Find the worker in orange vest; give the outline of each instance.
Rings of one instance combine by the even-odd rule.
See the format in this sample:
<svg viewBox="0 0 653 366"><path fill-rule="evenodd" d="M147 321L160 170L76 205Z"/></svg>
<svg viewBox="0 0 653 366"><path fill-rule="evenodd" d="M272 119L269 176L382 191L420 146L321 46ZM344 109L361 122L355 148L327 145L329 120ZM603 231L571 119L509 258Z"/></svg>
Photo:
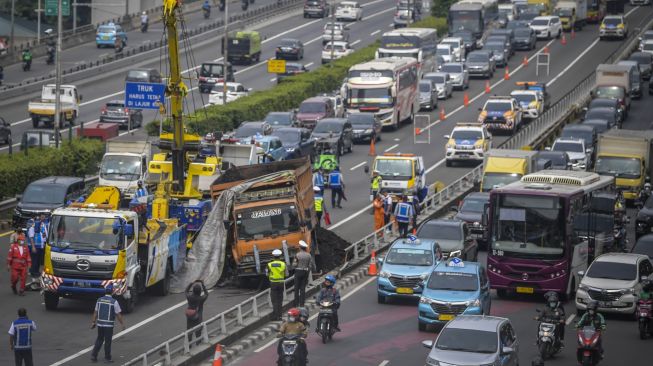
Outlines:
<svg viewBox="0 0 653 366"><path fill-rule="evenodd" d="M14 294L18 294L20 296L24 296L27 272L29 267L31 266L31 257L29 249L25 242L25 237L22 233L17 235L17 238L15 242L11 244L7 259L7 269L11 274L11 287ZM20 291L17 290L16 285L20 279Z"/></svg>
<svg viewBox="0 0 653 366"><path fill-rule="evenodd" d="M384 218L385 214L384 209L384 202L381 194L377 194L373 201L374 219L374 231L380 230L384 226L385 222ZM382 236L383 232L376 234Z"/></svg>

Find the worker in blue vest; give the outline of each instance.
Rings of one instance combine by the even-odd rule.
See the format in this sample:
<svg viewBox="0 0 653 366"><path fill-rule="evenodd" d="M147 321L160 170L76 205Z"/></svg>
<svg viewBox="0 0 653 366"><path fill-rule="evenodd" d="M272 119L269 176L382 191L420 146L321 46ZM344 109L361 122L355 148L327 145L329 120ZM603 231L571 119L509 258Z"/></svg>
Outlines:
<svg viewBox="0 0 653 366"><path fill-rule="evenodd" d="M136 191L135 196L137 198L149 196L146 188L144 188L143 182L142 180L138 180L137 183L138 187Z"/></svg>
<svg viewBox="0 0 653 366"><path fill-rule="evenodd" d="M266 265L266 272L270 285L270 296L273 308L272 315L272 321L278 321L282 320L282 312L283 294L285 286L284 284L285 280L289 273L285 262L281 259L282 251L278 249L271 251L274 259Z"/></svg>
<svg viewBox="0 0 653 366"><path fill-rule="evenodd" d="M92 351L91 362L97 362L97 357L100 349L104 343L105 362L113 362L111 356L111 346L115 319L117 318L121 324L123 330L125 330L125 326L118 301L111 296L113 292L113 285L110 284L105 287L105 295L99 298L96 303L92 321L91 329L97 326L98 334L95 344Z"/></svg>
<svg viewBox="0 0 653 366"><path fill-rule="evenodd" d="M11 326L8 333L10 337L10 348L14 353L16 366L33 366L32 347L32 332L36 331L36 326L35 322L27 318L27 312L25 308L18 308L18 318L12 322Z"/></svg>
<svg viewBox="0 0 653 366"><path fill-rule="evenodd" d="M406 238L408 234L408 229L409 225L413 220L415 216L414 206L408 202L408 197L404 194L401 201L396 206L394 212L395 219L398 224L400 237Z"/></svg>
<svg viewBox="0 0 653 366"><path fill-rule="evenodd" d="M320 192L323 196L324 192L325 185L322 167L318 169L315 169L313 173L313 185L314 187L318 187L320 188Z"/></svg>
<svg viewBox="0 0 653 366"><path fill-rule="evenodd" d="M32 277L40 277L40 267L43 261L45 241L47 240L47 226L48 224L43 215L39 218L35 219L30 219L28 222L28 246L31 253L32 265L30 271Z"/></svg>
<svg viewBox="0 0 653 366"><path fill-rule="evenodd" d="M332 207L335 208L335 207L342 208L341 201L344 195L344 189L345 187L342 175L338 167L336 167L333 171L329 173L328 182L330 188L332 193L331 198Z"/></svg>

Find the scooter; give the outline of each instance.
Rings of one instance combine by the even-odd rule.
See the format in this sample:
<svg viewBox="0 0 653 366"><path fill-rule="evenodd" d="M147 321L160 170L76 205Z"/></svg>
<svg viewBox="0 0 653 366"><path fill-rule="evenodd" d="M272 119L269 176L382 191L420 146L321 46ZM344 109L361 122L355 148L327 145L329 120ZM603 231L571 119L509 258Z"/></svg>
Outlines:
<svg viewBox="0 0 653 366"><path fill-rule="evenodd" d="M539 320L538 331L538 336L536 344L537 344L540 356L544 360L548 359L560 351L561 347L561 341L556 331L557 324L561 320L557 318L536 316L535 320ZM537 313L541 313L541 309L536 309Z"/></svg>
<svg viewBox="0 0 653 366"><path fill-rule="evenodd" d="M627 232L624 226L615 227L613 232L614 236L613 247L613 252L626 252L628 247L629 242L627 238Z"/></svg>
<svg viewBox="0 0 653 366"><path fill-rule="evenodd" d="M210 16L210 12L211 12L210 8L203 8L203 14L205 19L208 19Z"/></svg>
<svg viewBox="0 0 653 366"><path fill-rule="evenodd" d="M586 326L581 329L579 329L577 339L578 339L577 358L578 362L583 366L595 366L600 362L601 358L600 351L597 346L601 338L601 331L596 330L594 326Z"/></svg>
<svg viewBox="0 0 653 366"><path fill-rule="evenodd" d="M247 0L242 0L242 4L241 7L243 11L246 11L248 9L249 5L249 1Z"/></svg>
<svg viewBox="0 0 653 366"><path fill-rule="evenodd" d="M637 303L637 307L636 312L637 316L640 339L646 339L649 335L653 335L653 300L649 299L645 300L639 299Z"/></svg>
<svg viewBox="0 0 653 366"><path fill-rule="evenodd" d="M50 65L54 64L55 58L55 51L56 53L54 46L48 46L47 51L47 55L46 64Z"/></svg>
<svg viewBox="0 0 653 366"><path fill-rule="evenodd" d="M300 342L304 342L301 339L301 335L287 335L282 338L280 360L279 364L283 366L305 366L306 362L302 362L302 358L300 354Z"/></svg>
<svg viewBox="0 0 653 366"><path fill-rule="evenodd" d="M23 71L29 71L31 68L31 60L23 60L22 67Z"/></svg>
<svg viewBox="0 0 653 366"><path fill-rule="evenodd" d="M335 333L334 320L333 316L334 312L335 303L328 301L323 301L319 303L320 307L319 314L318 313L317 327L316 331L322 337L322 341L325 345L329 339L330 341L334 333Z"/></svg>

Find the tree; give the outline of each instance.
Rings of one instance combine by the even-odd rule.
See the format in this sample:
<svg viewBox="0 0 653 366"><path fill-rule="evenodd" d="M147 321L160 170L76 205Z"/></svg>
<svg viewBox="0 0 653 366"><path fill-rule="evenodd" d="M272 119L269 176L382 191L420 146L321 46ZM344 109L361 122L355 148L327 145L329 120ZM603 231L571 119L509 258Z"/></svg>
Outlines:
<svg viewBox="0 0 653 366"><path fill-rule="evenodd" d="M433 16L438 17L447 17L449 9L457 0L433 0L433 4L431 8L431 12Z"/></svg>

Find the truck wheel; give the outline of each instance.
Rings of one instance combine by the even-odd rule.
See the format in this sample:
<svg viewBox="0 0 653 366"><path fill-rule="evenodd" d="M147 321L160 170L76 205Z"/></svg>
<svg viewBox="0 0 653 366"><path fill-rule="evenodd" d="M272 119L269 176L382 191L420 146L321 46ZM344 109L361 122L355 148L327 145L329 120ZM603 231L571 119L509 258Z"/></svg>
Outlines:
<svg viewBox="0 0 653 366"><path fill-rule="evenodd" d="M45 291L44 294L44 301L46 310L55 310L58 308L59 300L59 295L51 292Z"/></svg>
<svg viewBox="0 0 653 366"><path fill-rule="evenodd" d="M166 266L166 270L164 279L163 279L158 283L155 286L155 291L157 295L161 296L165 296L169 293L170 289L171 275L170 263L168 262Z"/></svg>
<svg viewBox="0 0 653 366"><path fill-rule="evenodd" d="M418 330L421 331L426 331L427 329L427 324L422 322L418 321Z"/></svg>
<svg viewBox="0 0 653 366"><path fill-rule="evenodd" d="M33 127L34 128L38 128L39 126L39 120L38 118L34 118L32 119Z"/></svg>
<svg viewBox="0 0 653 366"><path fill-rule="evenodd" d="M137 301L138 296L137 293L138 293L136 289L132 288L129 289L131 296L129 299L122 297L121 296L118 300L119 303L121 308L124 313L130 313L134 311Z"/></svg>

